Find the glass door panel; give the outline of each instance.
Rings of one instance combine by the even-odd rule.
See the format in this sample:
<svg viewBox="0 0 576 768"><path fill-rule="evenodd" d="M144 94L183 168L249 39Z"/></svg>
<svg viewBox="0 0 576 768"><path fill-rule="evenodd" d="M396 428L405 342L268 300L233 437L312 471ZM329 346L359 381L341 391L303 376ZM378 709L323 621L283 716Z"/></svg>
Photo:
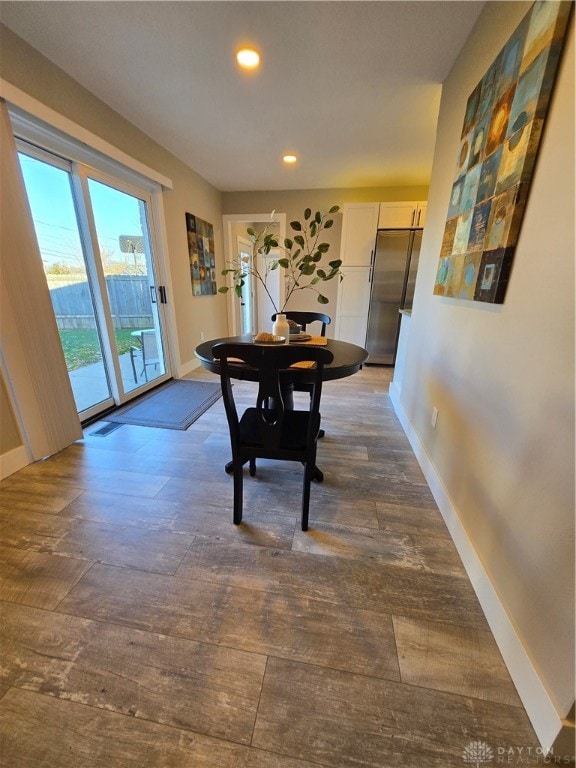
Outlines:
<svg viewBox="0 0 576 768"><path fill-rule="evenodd" d="M86 264L86 255L82 243L73 195L70 171L62 161L62 168L20 152L19 158L47 282L78 413L82 419L95 407L102 409L113 405L108 373L103 353L100 327L95 310L93 293Z"/></svg>
<svg viewBox="0 0 576 768"><path fill-rule="evenodd" d="M94 221L119 362L123 392L129 392L166 375L166 369L148 223L146 201L89 177L88 188Z"/></svg>

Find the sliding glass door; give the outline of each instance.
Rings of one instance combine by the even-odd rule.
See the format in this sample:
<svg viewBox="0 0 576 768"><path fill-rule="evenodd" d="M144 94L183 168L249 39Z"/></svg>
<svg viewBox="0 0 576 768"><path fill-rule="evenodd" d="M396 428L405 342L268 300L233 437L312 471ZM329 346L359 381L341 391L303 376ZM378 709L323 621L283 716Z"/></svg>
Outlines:
<svg viewBox="0 0 576 768"><path fill-rule="evenodd" d="M145 201L93 178L87 178L87 185L93 213L96 237L99 247L99 264L105 283L110 317L113 325L112 331L118 347L129 348L130 366L127 357L121 358L118 373L121 379L124 392L131 392L144 384L164 377L166 370L161 319L157 295L153 255L149 232L148 213Z"/></svg>
<svg viewBox="0 0 576 768"><path fill-rule="evenodd" d="M19 146L20 162L63 351L79 415L82 421L126 400L169 376L163 333L162 291L157 290L156 269L149 217L150 201L147 195L126 187L117 181L21 142Z"/></svg>

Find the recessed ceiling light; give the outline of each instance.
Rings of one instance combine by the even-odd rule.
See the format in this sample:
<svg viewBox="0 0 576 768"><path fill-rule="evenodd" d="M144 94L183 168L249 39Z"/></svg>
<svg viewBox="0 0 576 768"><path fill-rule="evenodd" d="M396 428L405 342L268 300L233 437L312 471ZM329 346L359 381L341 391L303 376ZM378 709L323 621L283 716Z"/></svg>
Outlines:
<svg viewBox="0 0 576 768"><path fill-rule="evenodd" d="M297 162L297 158L295 155L291 154L287 154L282 157L284 164L294 164Z"/></svg>
<svg viewBox="0 0 576 768"><path fill-rule="evenodd" d="M237 60L240 66L246 69L255 69L259 65L260 61L260 55L253 49L245 48L238 51L236 55Z"/></svg>

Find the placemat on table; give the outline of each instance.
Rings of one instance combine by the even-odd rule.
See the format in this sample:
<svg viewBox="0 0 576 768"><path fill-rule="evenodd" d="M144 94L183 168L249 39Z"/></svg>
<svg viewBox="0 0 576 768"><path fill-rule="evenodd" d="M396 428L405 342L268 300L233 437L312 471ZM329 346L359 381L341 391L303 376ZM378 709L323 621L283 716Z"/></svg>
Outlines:
<svg viewBox="0 0 576 768"><path fill-rule="evenodd" d="M296 344L300 344L308 346L322 346L327 345L328 341L328 337L318 336L312 336L309 340L295 341L290 343Z"/></svg>
<svg viewBox="0 0 576 768"><path fill-rule="evenodd" d="M296 367L297 368L311 368L315 366L315 361L301 361L296 363L295 363L290 366L292 368ZM229 357L228 360L229 362L236 363L245 364L245 361L239 358Z"/></svg>

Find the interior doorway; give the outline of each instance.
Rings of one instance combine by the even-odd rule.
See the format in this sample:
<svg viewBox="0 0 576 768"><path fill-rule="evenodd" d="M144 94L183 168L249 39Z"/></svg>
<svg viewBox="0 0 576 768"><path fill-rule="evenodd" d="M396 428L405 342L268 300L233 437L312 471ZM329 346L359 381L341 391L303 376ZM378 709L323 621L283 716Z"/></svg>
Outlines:
<svg viewBox="0 0 576 768"><path fill-rule="evenodd" d="M251 286L251 306L247 309L246 302L248 292L244 291L239 298L233 289L232 283L228 282L230 289L228 293L228 317L229 333L234 336L262 331L270 331L272 324L271 317L275 310L272 303L258 280L253 280ZM263 229L271 222L270 212L265 214L227 214L223 216L224 244L226 268L236 259L241 250L251 256L252 244L247 235L246 228ZM282 267L271 273L267 282L267 287L277 307L282 306L284 299L284 283ZM274 217L278 224L278 238L282 243L286 236L286 214L275 212ZM264 273L263 258L274 259L282 256L280 252L271 252L268 257L258 256L258 271ZM253 327L247 331L251 322Z"/></svg>

